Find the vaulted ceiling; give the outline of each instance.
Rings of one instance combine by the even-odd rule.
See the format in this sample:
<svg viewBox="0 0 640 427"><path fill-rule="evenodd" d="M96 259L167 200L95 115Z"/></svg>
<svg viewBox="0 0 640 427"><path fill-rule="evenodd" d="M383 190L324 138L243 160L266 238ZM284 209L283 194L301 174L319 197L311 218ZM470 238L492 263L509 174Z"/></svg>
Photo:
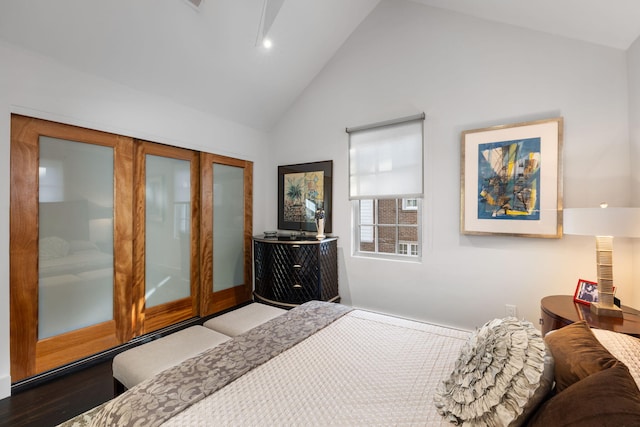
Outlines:
<svg viewBox="0 0 640 427"><path fill-rule="evenodd" d="M170 98L176 102L262 130L270 129L331 58L349 36L381 0L267 0L202 0L199 7L195 7L187 0L3 0L0 4L0 39L81 70L139 90ZM631 0L412 0L418 3L447 9L488 19L626 50L640 33L640 0ZM265 16L269 27L266 35L273 40L274 45L269 51L260 45L260 28Z"/></svg>

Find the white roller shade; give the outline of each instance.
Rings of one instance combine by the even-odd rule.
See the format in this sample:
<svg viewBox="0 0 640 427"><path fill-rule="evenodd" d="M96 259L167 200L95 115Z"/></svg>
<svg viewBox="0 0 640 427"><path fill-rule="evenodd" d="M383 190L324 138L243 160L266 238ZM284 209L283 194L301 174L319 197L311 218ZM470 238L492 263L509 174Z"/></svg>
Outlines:
<svg viewBox="0 0 640 427"><path fill-rule="evenodd" d="M423 124L424 114L419 119L413 118L409 121L394 124L348 131L350 135L349 141L350 199L395 198L418 198L423 197Z"/></svg>

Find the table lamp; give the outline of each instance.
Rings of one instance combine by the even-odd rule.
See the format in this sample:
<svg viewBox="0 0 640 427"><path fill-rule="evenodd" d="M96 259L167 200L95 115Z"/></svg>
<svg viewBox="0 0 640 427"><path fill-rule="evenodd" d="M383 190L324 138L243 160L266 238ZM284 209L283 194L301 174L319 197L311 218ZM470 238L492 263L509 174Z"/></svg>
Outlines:
<svg viewBox="0 0 640 427"><path fill-rule="evenodd" d="M576 235L590 235L596 237L596 251L598 291L598 303L591 303L591 312L599 316L622 317L622 310L614 305L613 278L613 237L640 237L640 208L614 207L608 207L606 203L602 203L599 208L566 208L563 212L563 230L565 234Z"/></svg>

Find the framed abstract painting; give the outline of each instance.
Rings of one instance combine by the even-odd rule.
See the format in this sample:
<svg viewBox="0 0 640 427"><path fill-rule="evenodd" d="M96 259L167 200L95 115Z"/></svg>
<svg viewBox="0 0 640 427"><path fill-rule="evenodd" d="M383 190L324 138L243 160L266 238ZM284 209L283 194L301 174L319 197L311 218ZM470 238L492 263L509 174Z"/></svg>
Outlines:
<svg viewBox="0 0 640 427"><path fill-rule="evenodd" d="M543 120L464 131L461 140L461 234L480 235L501 235L527 237L560 238L562 234L562 187L561 170L563 126L562 117Z"/></svg>

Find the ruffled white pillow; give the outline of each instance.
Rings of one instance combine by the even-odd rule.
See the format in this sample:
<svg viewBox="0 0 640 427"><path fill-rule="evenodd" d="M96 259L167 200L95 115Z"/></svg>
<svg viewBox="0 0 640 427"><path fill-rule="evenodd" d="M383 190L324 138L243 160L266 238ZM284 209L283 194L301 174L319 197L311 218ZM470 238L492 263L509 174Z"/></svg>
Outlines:
<svg viewBox="0 0 640 427"><path fill-rule="evenodd" d="M553 381L553 358L546 348L540 333L531 323L513 318L492 320L475 331L464 346L451 374L439 387L434 397L434 401L439 413L455 425L474 426L517 426L522 424L528 416L541 402L551 388Z"/></svg>

